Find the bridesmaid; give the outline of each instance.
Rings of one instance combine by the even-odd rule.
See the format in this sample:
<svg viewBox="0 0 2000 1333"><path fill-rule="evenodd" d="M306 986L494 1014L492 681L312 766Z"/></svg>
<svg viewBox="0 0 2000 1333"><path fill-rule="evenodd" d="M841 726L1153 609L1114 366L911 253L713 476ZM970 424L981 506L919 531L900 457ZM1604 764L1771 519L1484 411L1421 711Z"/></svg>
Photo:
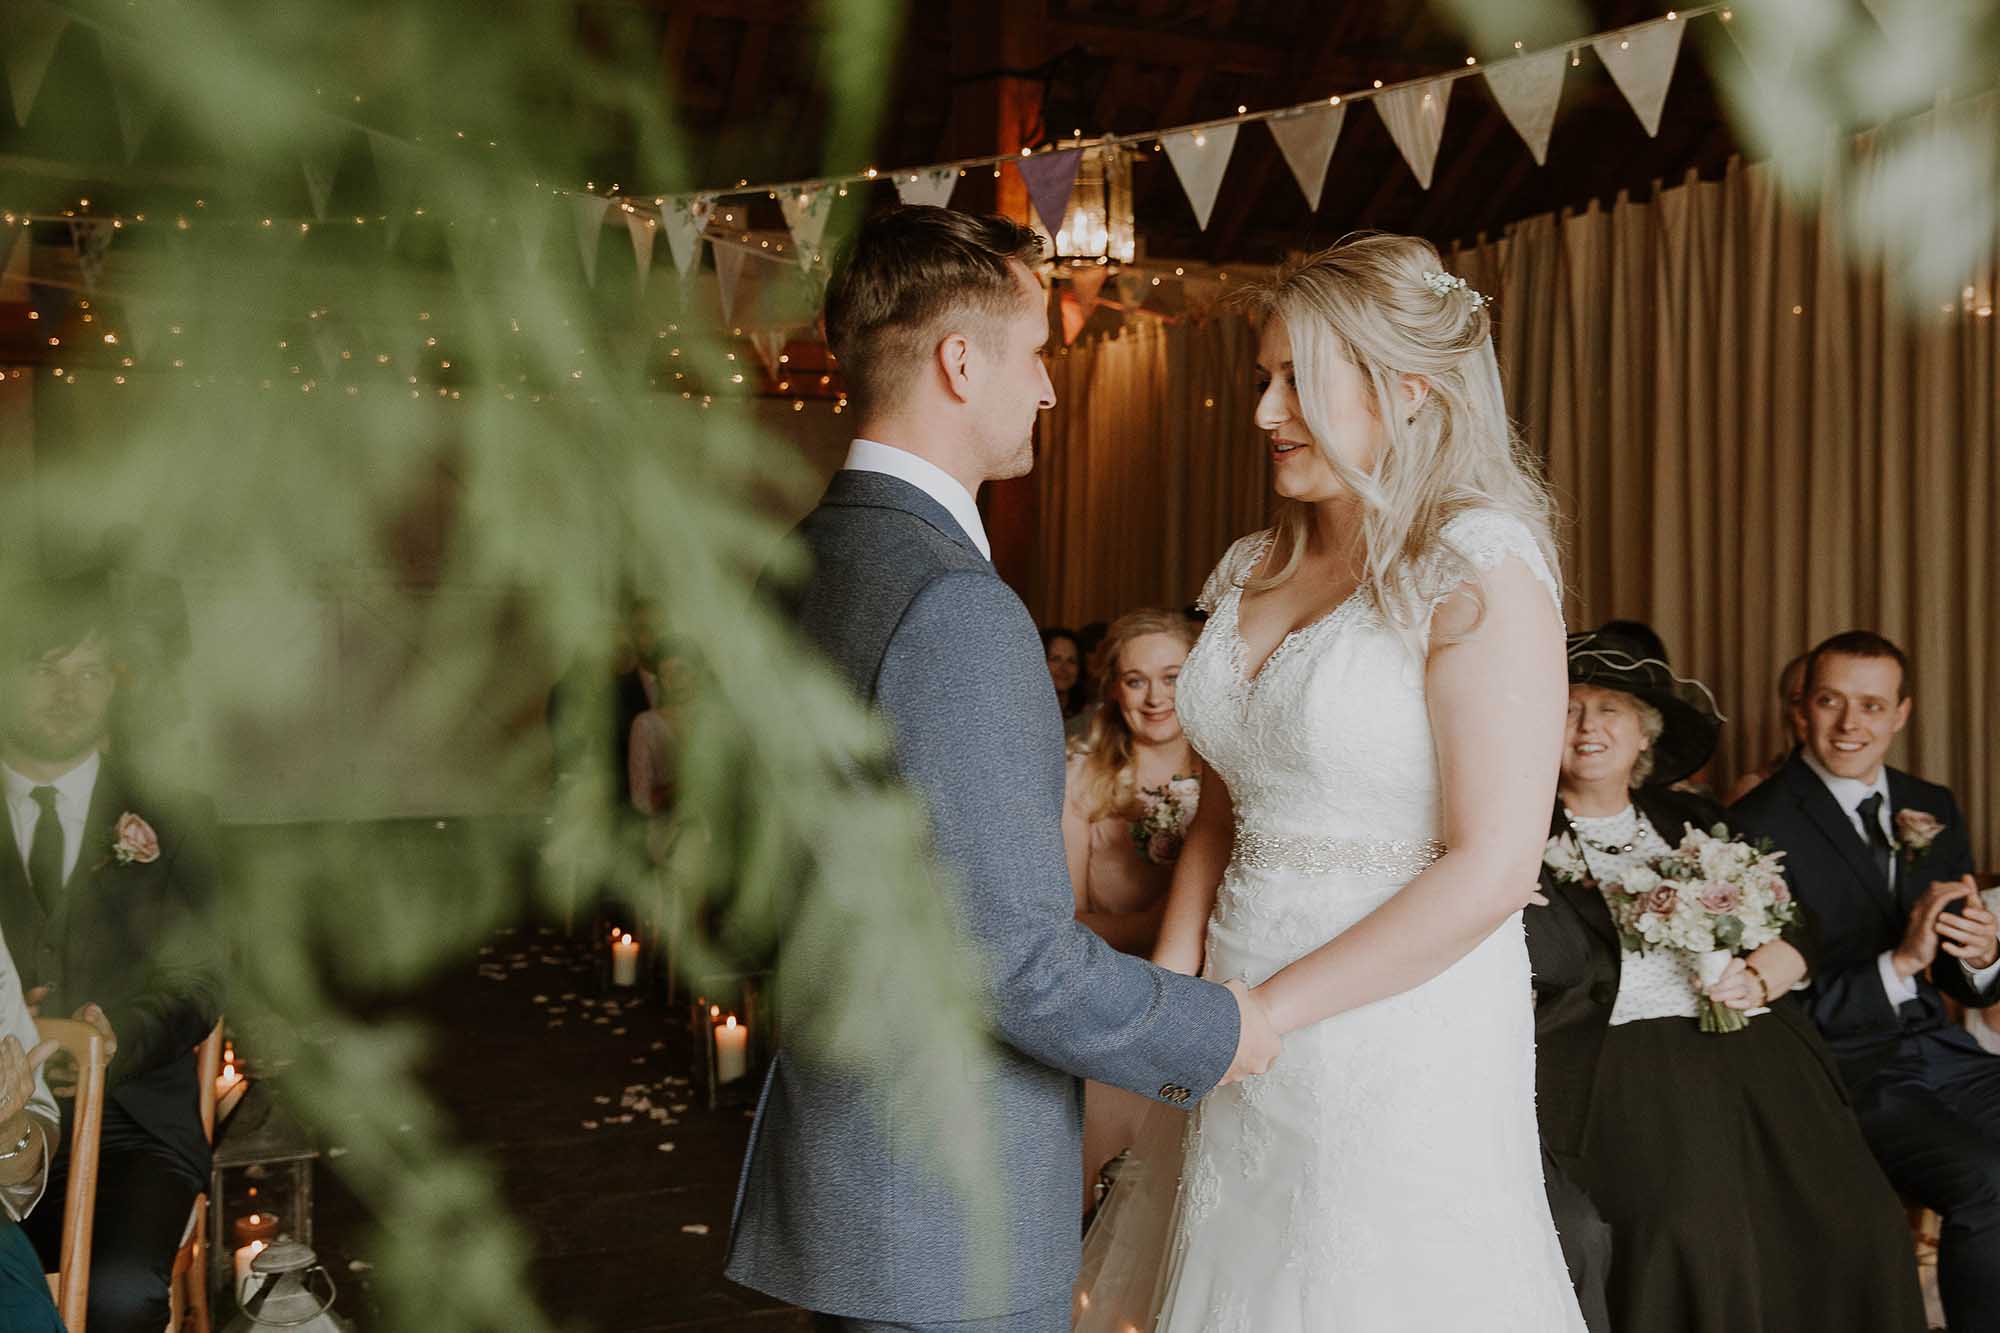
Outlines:
<svg viewBox="0 0 2000 1333"><path fill-rule="evenodd" d="M1609 1320L1618 1333L1777 1333L1913 1333L1924 1328L1910 1233L1895 1195L1864 1141L1821 1038L1789 994L1808 978L1814 945L1809 921L1740 959L1705 990L1675 953L1624 951L1600 889L1677 845L1687 824L1708 830L1725 821L1720 806L1671 785L1703 765L1715 749L1720 722L1705 688L1677 676L1642 643L1603 630L1571 636L1569 720L1540 904L1524 913L1537 1003L1537 1108L1547 1149L1612 1228ZM1730 1034L1701 1033L1696 1008L1703 995L1753 1016L1747 1027Z"/></svg>
<svg viewBox="0 0 2000 1333"><path fill-rule="evenodd" d="M1173 867L1200 793L1201 763L1183 734L1176 708L1176 683L1197 634L1194 623L1176 611L1149 609L1130 613L1111 625L1103 645L1104 672L1082 735L1071 741L1062 825L1078 918L1117 950L1148 957L1156 942ZM1089 1210L1102 1167L1130 1144L1148 1102L1136 1095L1092 1082L1087 1085L1084 1160L1084 1207Z"/></svg>

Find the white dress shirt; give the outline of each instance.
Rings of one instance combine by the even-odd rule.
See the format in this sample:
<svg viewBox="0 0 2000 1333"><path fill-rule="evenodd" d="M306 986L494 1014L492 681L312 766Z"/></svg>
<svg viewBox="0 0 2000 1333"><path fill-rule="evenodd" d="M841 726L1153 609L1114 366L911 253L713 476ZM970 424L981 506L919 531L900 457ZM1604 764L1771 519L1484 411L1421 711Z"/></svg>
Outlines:
<svg viewBox="0 0 2000 1333"><path fill-rule="evenodd" d="M1821 781L1848 817L1857 835L1868 843L1868 835L1859 810L1860 804L1871 795L1881 795L1877 818L1883 834L1893 849L1896 839L1886 766L1879 767L1872 782L1838 776L1826 769L1807 746L1800 751L1806 764ZM1878 975L1891 1008L1918 997L1916 978L1899 975L1893 964L1893 949L1878 954ZM1975 969L1959 960L1962 969L1982 995L2000 973L2000 959L1987 968ZM1891 854L1890 891L1893 897L1901 865L1896 856Z"/></svg>
<svg viewBox="0 0 2000 1333"><path fill-rule="evenodd" d="M63 877L66 883L74 871L82 850L83 827L101 764L100 754L94 749L89 757L52 783L40 783L23 776L7 765L0 763L0 779L4 779L5 796L17 850L26 873L35 830L40 818L40 808L33 800L32 793L37 787L48 785L56 788L55 809L64 837Z"/></svg>
<svg viewBox="0 0 2000 1333"><path fill-rule="evenodd" d="M907 450L858 437L852 442L843 469L879 473L896 477L918 488L942 505L984 556L991 560L991 547L978 510L975 496L946 471Z"/></svg>

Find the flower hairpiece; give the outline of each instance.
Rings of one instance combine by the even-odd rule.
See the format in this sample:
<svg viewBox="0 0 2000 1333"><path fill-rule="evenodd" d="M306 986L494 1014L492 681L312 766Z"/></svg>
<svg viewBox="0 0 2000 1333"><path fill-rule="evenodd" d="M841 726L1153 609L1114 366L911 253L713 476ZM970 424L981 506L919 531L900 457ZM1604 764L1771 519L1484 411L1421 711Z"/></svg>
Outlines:
<svg viewBox="0 0 2000 1333"><path fill-rule="evenodd" d="M1425 285L1440 296L1450 296L1456 293L1461 293L1468 298L1475 309L1483 307L1489 301L1486 296L1470 286L1466 280L1462 277L1439 271L1425 271L1422 276Z"/></svg>

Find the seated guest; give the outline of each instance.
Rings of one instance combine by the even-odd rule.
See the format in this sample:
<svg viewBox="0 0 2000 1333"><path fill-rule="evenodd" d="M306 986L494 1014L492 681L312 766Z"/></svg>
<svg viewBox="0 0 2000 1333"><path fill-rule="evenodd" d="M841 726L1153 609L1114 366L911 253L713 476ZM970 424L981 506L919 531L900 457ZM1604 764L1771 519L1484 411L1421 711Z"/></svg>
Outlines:
<svg viewBox="0 0 2000 1333"><path fill-rule="evenodd" d="M1071 743L1062 824L1078 918L1120 951L1148 956L1156 942L1175 861L1199 797L1201 765L1182 731L1175 705L1178 676L1197 635L1194 626L1176 612L1142 609L1112 624L1104 641L1104 672L1086 733ZM1086 1085L1084 1204L1088 1210L1102 1166L1130 1145L1149 1102L1135 1094L1093 1082Z"/></svg>
<svg viewBox="0 0 2000 1333"><path fill-rule="evenodd" d="M1805 670L1808 654L1801 653L1788 661L1779 674L1777 686L1782 728L1787 747L1769 759L1760 767L1741 776L1731 792L1729 800L1732 804L1775 775L1804 741L1805 727L1802 710Z"/></svg>
<svg viewBox="0 0 2000 1333"><path fill-rule="evenodd" d="M213 882L207 859L212 817L139 791L103 750L115 687L108 608L99 588L76 582L12 590L0 631L0 770L9 818L0 822L0 926L32 998L43 1011L67 1013L106 1032L118 1045L107 1075L88 1300L91 1333L158 1332L169 1318L169 1277L194 1198L207 1182L211 1152L200 1122L195 1049L218 1019L221 989L202 924ZM26 1230L47 1269L59 1264L61 1209L44 1207L27 1217ZM67 1122L49 1174L48 1191L59 1199L69 1171Z"/></svg>
<svg viewBox="0 0 2000 1333"><path fill-rule="evenodd" d="M689 665L679 645L670 642L661 647L653 670L657 703L632 721L628 749L628 798L633 811L647 821L645 841L650 859L656 864L664 860L671 836L678 762L678 747L683 725L682 710L686 707L690 690Z"/></svg>
<svg viewBox="0 0 2000 1333"><path fill-rule="evenodd" d="M2000 975L2000 919L1979 899L1965 822L1950 790L1886 766L1886 754L1912 712L1907 661L1899 647L1873 632L1852 631L1830 638L1813 649L1806 668L1805 743L1774 776L1732 809L1732 820L1785 850L1787 879L1799 900L1815 913L1824 940L1807 1005L1831 1049L1867 1139L1898 1191L1943 1216L1937 1282L1948 1324L1953 1330L2000 1328L2000 1061L1945 1015L1944 995L1972 1008L1992 1005Z"/></svg>
<svg viewBox="0 0 2000 1333"><path fill-rule="evenodd" d="M1683 952L1627 948L1605 901L1627 872L1650 866L1693 826L1707 831L1723 820L1718 806L1671 786L1706 761L1718 740L1718 719L1705 688L1676 676L1639 641L1600 631L1571 637L1569 715L1541 905L1524 914L1536 990L1538 1111L1547 1148L1612 1228L1609 1322L1620 1333L1742 1333L1746 1330L1915 1330L1924 1327L1911 1243L1902 1210L1856 1125L1824 1044L1789 993L1808 973L1811 932L1802 926L1732 962L1713 985L1702 987ZM1697 1018L1703 997L1750 1015L1747 1027L1731 1033L1704 1033Z"/></svg>
<svg viewBox="0 0 2000 1333"><path fill-rule="evenodd" d="M1067 628L1049 627L1041 630L1041 640L1052 682L1066 722L1076 716L1082 708L1081 669L1081 649L1075 634Z"/></svg>
<svg viewBox="0 0 2000 1333"><path fill-rule="evenodd" d="M1081 736L1089 726L1092 712L1102 697L1095 692L1104 672L1103 647L1109 627L1105 621L1092 621L1077 631L1077 641L1082 657L1082 665L1076 713L1069 718L1066 734L1073 739Z"/></svg>
<svg viewBox="0 0 2000 1333"><path fill-rule="evenodd" d="M63 1333L38 1253L18 1224L40 1205L60 1214L62 1197L48 1198L46 1187L51 1150L60 1132L60 1116L41 1069L55 1043L41 1044L19 975L4 941L0 940L0 1039L0 1207L6 1216L0 1219L0 1329L25 1333Z"/></svg>

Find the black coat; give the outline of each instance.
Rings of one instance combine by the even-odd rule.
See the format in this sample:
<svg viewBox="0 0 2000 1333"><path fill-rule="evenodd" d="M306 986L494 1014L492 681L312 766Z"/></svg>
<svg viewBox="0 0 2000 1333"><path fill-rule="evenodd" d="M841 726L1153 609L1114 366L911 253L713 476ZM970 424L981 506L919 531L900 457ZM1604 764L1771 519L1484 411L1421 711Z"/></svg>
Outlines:
<svg viewBox="0 0 2000 1333"><path fill-rule="evenodd" d="M1600 891L1592 885L1559 882L1545 865L1541 882L1549 907L1530 907L1524 915L1536 1000L1537 1109L1545 1142L1560 1160L1581 1154L1602 1047L1617 998L1623 956L1613 919ZM1662 788L1645 788L1634 793L1634 804L1666 842L1677 843L1688 824L1707 830L1725 821L1721 808L1704 797ZM1772 1012L1825 1062L1825 1049L1804 1012L1790 996L1773 997ZM1805 956L1809 969L1816 967L1816 933L1807 910L1805 923L1786 931L1786 939ZM1569 830L1559 802L1552 822L1551 837Z"/></svg>
<svg viewBox="0 0 2000 1333"><path fill-rule="evenodd" d="M1785 851L1786 875L1796 896L1817 917L1824 940L1806 1003L1851 1087L1893 1058L1904 1043L1923 1036L1976 1051L1974 1039L1946 1018L1943 994L1975 1008L1994 1003L1995 995L1978 995L1957 960L1941 951L1929 976L1917 978L1918 999L1893 1009L1881 985L1877 957L1900 944L1912 906L1932 882L1958 879L1974 869L1963 817L1950 790L1891 768L1887 773L1891 809L1928 812L1944 824L1941 833L1923 854L1899 862L1893 897L1849 816L1797 752L1772 778L1750 792L1731 809L1731 819L1747 831L1769 839Z"/></svg>
<svg viewBox="0 0 2000 1333"><path fill-rule="evenodd" d="M215 884L213 812L203 802L165 803L140 797L107 759L92 790L76 865L51 915L28 884L10 820L0 817L0 926L26 987L52 986L39 1009L44 1015L67 1016L90 1001L103 1008L116 1036L117 1051L108 1071L106 1099L159 1141L200 1180L208 1176L210 1149L200 1123L198 1073L192 1050L208 1035L221 1014L223 988L210 911ZM155 830L160 853L154 862L120 864L112 853L116 824L126 812L135 813Z"/></svg>

